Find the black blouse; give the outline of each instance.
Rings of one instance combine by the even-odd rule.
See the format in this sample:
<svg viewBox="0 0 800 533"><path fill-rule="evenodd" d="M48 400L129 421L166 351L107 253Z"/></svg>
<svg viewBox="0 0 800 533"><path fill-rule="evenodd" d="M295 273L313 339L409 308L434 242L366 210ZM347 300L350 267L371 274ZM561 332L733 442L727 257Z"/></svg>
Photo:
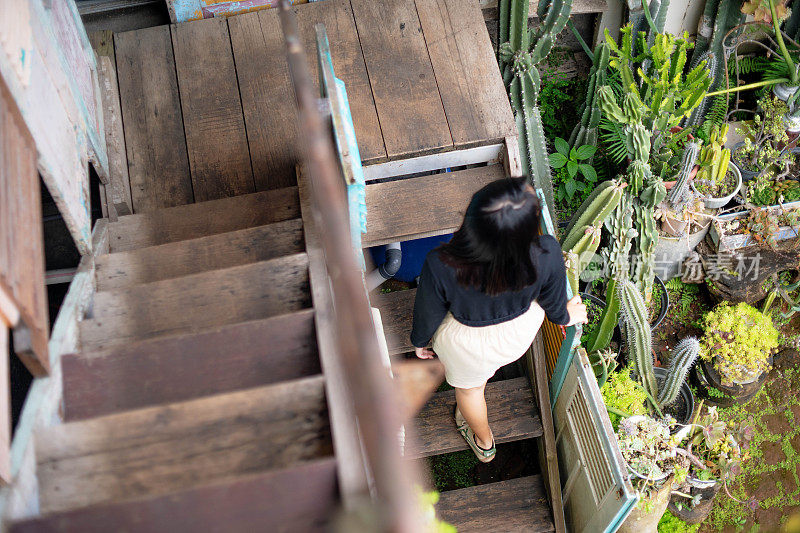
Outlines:
<svg viewBox="0 0 800 533"><path fill-rule="evenodd" d="M495 296L490 296L472 287L466 288L457 283L455 269L441 261L438 250L431 251L427 256L421 272L414 308L411 342L415 347L423 347L427 345L449 310L457 321L465 325L475 327L492 325L511 320L525 313L535 299L542 308L550 321L557 324L566 324L569 320L567 309L566 274L560 245L552 236L544 235L540 237L541 249L537 255L537 278L533 284L518 291L508 291Z"/></svg>

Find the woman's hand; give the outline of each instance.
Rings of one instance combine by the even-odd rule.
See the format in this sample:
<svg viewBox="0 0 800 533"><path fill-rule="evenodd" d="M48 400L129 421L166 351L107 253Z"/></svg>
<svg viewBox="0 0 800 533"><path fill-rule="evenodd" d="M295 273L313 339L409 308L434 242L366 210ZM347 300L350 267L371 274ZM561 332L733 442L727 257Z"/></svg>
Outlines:
<svg viewBox="0 0 800 533"><path fill-rule="evenodd" d="M415 353L418 358L423 359L433 359L435 355L432 349L426 347L424 348L415 347Z"/></svg>
<svg viewBox="0 0 800 533"><path fill-rule="evenodd" d="M567 306L567 310L569 317L569 323L565 326L571 326L579 323L584 324L588 322L588 317L586 305L582 303L580 296L578 294L568 301Z"/></svg>

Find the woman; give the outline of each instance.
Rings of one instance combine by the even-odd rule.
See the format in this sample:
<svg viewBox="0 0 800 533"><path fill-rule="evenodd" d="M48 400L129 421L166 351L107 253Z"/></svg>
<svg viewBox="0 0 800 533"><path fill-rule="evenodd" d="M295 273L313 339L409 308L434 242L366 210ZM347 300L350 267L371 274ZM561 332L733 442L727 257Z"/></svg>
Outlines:
<svg viewBox="0 0 800 533"><path fill-rule="evenodd" d="M480 461L489 463L496 454L494 439L488 421L484 390L487 381L499 368L520 358L532 344L545 315L556 324L570 325L587 321L587 309L578 296L568 302L566 296L566 274L560 246L553 236L539 235L540 207L536 194L523 177L492 182L473 195L461 226L450 241L429 253L422 270L416 297L411 338L417 357L428 360L436 354L445 366L447 382L455 388L456 401L455 418L456 426Z"/></svg>

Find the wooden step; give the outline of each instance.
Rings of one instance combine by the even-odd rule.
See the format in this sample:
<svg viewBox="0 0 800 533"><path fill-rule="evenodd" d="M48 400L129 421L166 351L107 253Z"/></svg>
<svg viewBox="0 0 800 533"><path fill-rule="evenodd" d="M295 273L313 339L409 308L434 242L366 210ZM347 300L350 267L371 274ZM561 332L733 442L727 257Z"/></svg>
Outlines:
<svg viewBox="0 0 800 533"><path fill-rule="evenodd" d="M304 251L302 222L299 218L272 224L174 242L160 245L99 256L96 260L97 291L111 290L136 284L162 280L202 272L257 262Z"/></svg>
<svg viewBox="0 0 800 533"><path fill-rule="evenodd" d="M109 245L111 252L123 251L248 228L300 217L298 196L296 186L278 189L167 208L152 212L125 216L108 225Z"/></svg>
<svg viewBox="0 0 800 533"><path fill-rule="evenodd" d="M35 436L38 478L41 510L46 513L109 502L167 493L242 475L287 467L333 454L324 389L324 377L319 376L162 406L143 409L39 429Z"/></svg>
<svg viewBox="0 0 800 533"><path fill-rule="evenodd" d="M191 489L159 496L97 505L48 515L13 524L10 529L11 533L103 533L123 531L142 533L158 533L167 531L173 533L250 533L258 531L327 531L325 526L337 508L338 500L336 461L331 457L285 469L244 476Z"/></svg>
<svg viewBox="0 0 800 533"><path fill-rule="evenodd" d="M552 520L552 514L540 475L534 475L525 477L449 491L442 492L436 508L438 518L455 526L460 533L492 531L538 533L555 531Z"/></svg>
<svg viewBox="0 0 800 533"><path fill-rule="evenodd" d="M309 309L290 314L215 328L200 333L171 336L77 354L66 354L62 358L64 420L71 421L95 417L128 410L186 400L315 375L321 372L316 343L313 310Z"/></svg>
<svg viewBox="0 0 800 533"><path fill-rule="evenodd" d="M488 383L485 390L490 425L497 443L507 442L542 436L543 431L539 414L527 377L513 379ZM455 394L453 390L435 393L416 417L417 439L418 448L407 451L410 457L424 457L468 449L466 442L456 429L453 416L455 405Z"/></svg>
<svg viewBox="0 0 800 533"><path fill-rule="evenodd" d="M602 13L608 10L608 5L607 0L574 0L571 7L570 15L576 15ZM498 8L499 0L478 0L483 12L485 20L498 20ZM533 18L537 17L538 4L538 0L530 0L529 12L529 16Z"/></svg>
<svg viewBox="0 0 800 533"><path fill-rule="evenodd" d="M362 243L365 247L443 234L454 231L461 225L465 211L473 194L485 185L506 176L502 165L495 164L490 166L381 183L371 183L366 185L367 232L362 238Z"/></svg>
<svg viewBox="0 0 800 533"><path fill-rule="evenodd" d="M95 295L91 320L85 320L80 323L80 338L83 349L127 342L164 335L194 332L207 328L279 315L310 307L307 266L308 262L306 254L302 253L257 263L138 285L126 288L100 292Z"/></svg>
<svg viewBox="0 0 800 533"><path fill-rule="evenodd" d="M413 351L414 347L411 343L410 338L416 289L412 289L381 294L370 295L371 305L379 309L383 324L383 328L389 351L391 355Z"/></svg>

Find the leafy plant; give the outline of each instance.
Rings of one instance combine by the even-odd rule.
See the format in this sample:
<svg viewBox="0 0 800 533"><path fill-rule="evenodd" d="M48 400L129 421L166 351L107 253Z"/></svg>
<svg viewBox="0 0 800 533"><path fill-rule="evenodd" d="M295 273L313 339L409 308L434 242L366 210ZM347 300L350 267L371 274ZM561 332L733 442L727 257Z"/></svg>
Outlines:
<svg viewBox="0 0 800 533"><path fill-rule="evenodd" d="M553 168L558 169L565 168L569 179L564 183L558 185L557 197L560 201L565 199L572 200L576 192L590 191L597 180L597 174L591 164L585 163L593 158L596 150L595 146L587 145L571 148L568 142L559 137L554 140L555 153L550 154L550 163ZM583 176L584 180L577 179L579 174Z"/></svg>
<svg viewBox="0 0 800 533"><path fill-rule="evenodd" d="M762 206L770 206L780 202L781 203L792 202L800 200L800 182L793 180L773 180L754 187L747 200L755 205Z"/></svg>
<svg viewBox="0 0 800 533"><path fill-rule="evenodd" d="M608 380L602 385L600 392L609 414L613 430L617 430L622 419L633 415L644 415L648 414L645 404L647 400L647 396L645 392L632 377L632 369L628 367L609 374Z"/></svg>
<svg viewBox="0 0 800 533"><path fill-rule="evenodd" d="M771 353L779 344L779 335L770 318L744 302L734 305L722 303L703 317L704 334L701 340L700 358L713 362L724 383L747 380L750 375L764 372L770 369L769 358Z"/></svg>
<svg viewBox="0 0 800 533"><path fill-rule="evenodd" d="M697 479L707 481L712 480L724 482L730 481L741 472L741 463L746 457L737 441L732 427L725 421L720 419L716 407L710 407L691 427L686 451L690 459L689 475ZM746 438L746 428L742 428L742 438Z"/></svg>
<svg viewBox="0 0 800 533"><path fill-rule="evenodd" d="M784 117L788 112L787 104L774 97L763 97L758 103L761 113L756 115L752 122L743 122L736 132L744 136L744 145L734 152L734 156L738 164L747 171L758 172L758 182L757 188L761 188L766 181L775 177L778 170L784 171L794 160L794 155L786 148L786 144L789 140L784 123Z"/></svg>
<svg viewBox="0 0 800 533"><path fill-rule="evenodd" d="M668 510L665 513L660 520L657 528L659 533L697 533L701 524L696 524L690 525L674 515Z"/></svg>

